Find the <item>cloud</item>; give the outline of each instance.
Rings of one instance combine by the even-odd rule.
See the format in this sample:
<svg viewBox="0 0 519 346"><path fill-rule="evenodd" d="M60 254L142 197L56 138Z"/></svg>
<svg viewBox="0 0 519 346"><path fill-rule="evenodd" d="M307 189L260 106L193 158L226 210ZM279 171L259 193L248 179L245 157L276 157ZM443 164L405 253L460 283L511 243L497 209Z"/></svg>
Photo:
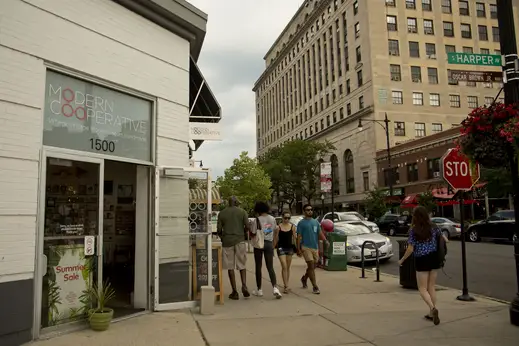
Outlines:
<svg viewBox="0 0 519 346"><path fill-rule="evenodd" d="M215 142L206 141L194 155L195 159L202 160L205 167L212 168L214 177L221 175L243 151L248 151L251 156L255 156L256 148L255 98L252 90L254 83L264 70L264 62L263 57L303 2L302 0L188 0L196 7L208 14L207 34L198 64L208 83L222 108L223 141Z"/></svg>

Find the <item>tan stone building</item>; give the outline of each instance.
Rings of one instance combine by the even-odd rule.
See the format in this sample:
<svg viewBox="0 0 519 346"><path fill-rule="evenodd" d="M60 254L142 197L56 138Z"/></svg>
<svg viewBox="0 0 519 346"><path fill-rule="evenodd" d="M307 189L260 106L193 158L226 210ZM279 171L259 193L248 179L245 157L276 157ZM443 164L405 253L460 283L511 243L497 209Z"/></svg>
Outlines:
<svg viewBox="0 0 519 346"><path fill-rule="evenodd" d="M265 56L266 68L255 84L257 124L257 154L261 155L273 147L295 138L314 140L329 140L335 144L337 151L331 159L337 159L337 172L336 204L350 206L364 199L364 192L377 183L376 151L387 147L384 127L370 120L382 120L386 113L389 120L389 133L391 146L448 129L461 121L472 108L492 101L500 91L501 83L485 83L455 82L449 78L451 69L500 71L500 67L484 67L448 64L447 52L500 54L496 0L306 0L301 6ZM359 119L363 124L363 131L358 130ZM515 4L517 12L519 4L518 0Z"/></svg>

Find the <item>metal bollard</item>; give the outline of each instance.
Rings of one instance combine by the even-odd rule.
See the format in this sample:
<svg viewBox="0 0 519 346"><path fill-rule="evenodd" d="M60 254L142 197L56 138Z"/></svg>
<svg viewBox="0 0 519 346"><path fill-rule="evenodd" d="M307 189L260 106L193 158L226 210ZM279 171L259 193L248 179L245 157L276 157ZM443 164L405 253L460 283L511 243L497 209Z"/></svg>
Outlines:
<svg viewBox="0 0 519 346"><path fill-rule="evenodd" d="M361 249L361 269L362 275L360 278L366 279L365 272L365 263L364 253L365 245L368 243L373 244L376 250L376 278L375 282L381 282L380 277L379 256L379 251L377 247L375 242L371 241L366 241L362 244Z"/></svg>

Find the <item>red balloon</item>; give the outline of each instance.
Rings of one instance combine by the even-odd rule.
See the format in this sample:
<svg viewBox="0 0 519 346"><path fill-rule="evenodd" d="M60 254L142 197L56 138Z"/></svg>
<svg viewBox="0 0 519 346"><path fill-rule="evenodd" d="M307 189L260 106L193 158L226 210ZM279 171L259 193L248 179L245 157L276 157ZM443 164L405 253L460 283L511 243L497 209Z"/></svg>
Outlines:
<svg viewBox="0 0 519 346"><path fill-rule="evenodd" d="M326 219L321 222L321 226L323 230L323 231L328 232L333 232L334 230L334 223L330 220Z"/></svg>

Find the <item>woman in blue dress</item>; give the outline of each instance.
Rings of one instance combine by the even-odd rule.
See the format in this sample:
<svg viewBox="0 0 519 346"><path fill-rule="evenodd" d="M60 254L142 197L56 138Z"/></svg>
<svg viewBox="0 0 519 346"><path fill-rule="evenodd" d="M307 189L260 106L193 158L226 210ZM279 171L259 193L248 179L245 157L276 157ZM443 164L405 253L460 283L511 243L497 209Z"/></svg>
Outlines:
<svg viewBox="0 0 519 346"><path fill-rule="evenodd" d="M440 323L439 314L436 304L436 292L435 288L438 270L441 266L440 256L438 250L439 237L443 237L441 231L433 225L428 213L424 207L420 206L413 211L412 228L409 233L408 246L404 256L399 261L400 266L412 253L414 255L418 289L421 296L430 309L430 313L425 316L426 319L432 320L436 326ZM444 237L445 242L449 241Z"/></svg>

